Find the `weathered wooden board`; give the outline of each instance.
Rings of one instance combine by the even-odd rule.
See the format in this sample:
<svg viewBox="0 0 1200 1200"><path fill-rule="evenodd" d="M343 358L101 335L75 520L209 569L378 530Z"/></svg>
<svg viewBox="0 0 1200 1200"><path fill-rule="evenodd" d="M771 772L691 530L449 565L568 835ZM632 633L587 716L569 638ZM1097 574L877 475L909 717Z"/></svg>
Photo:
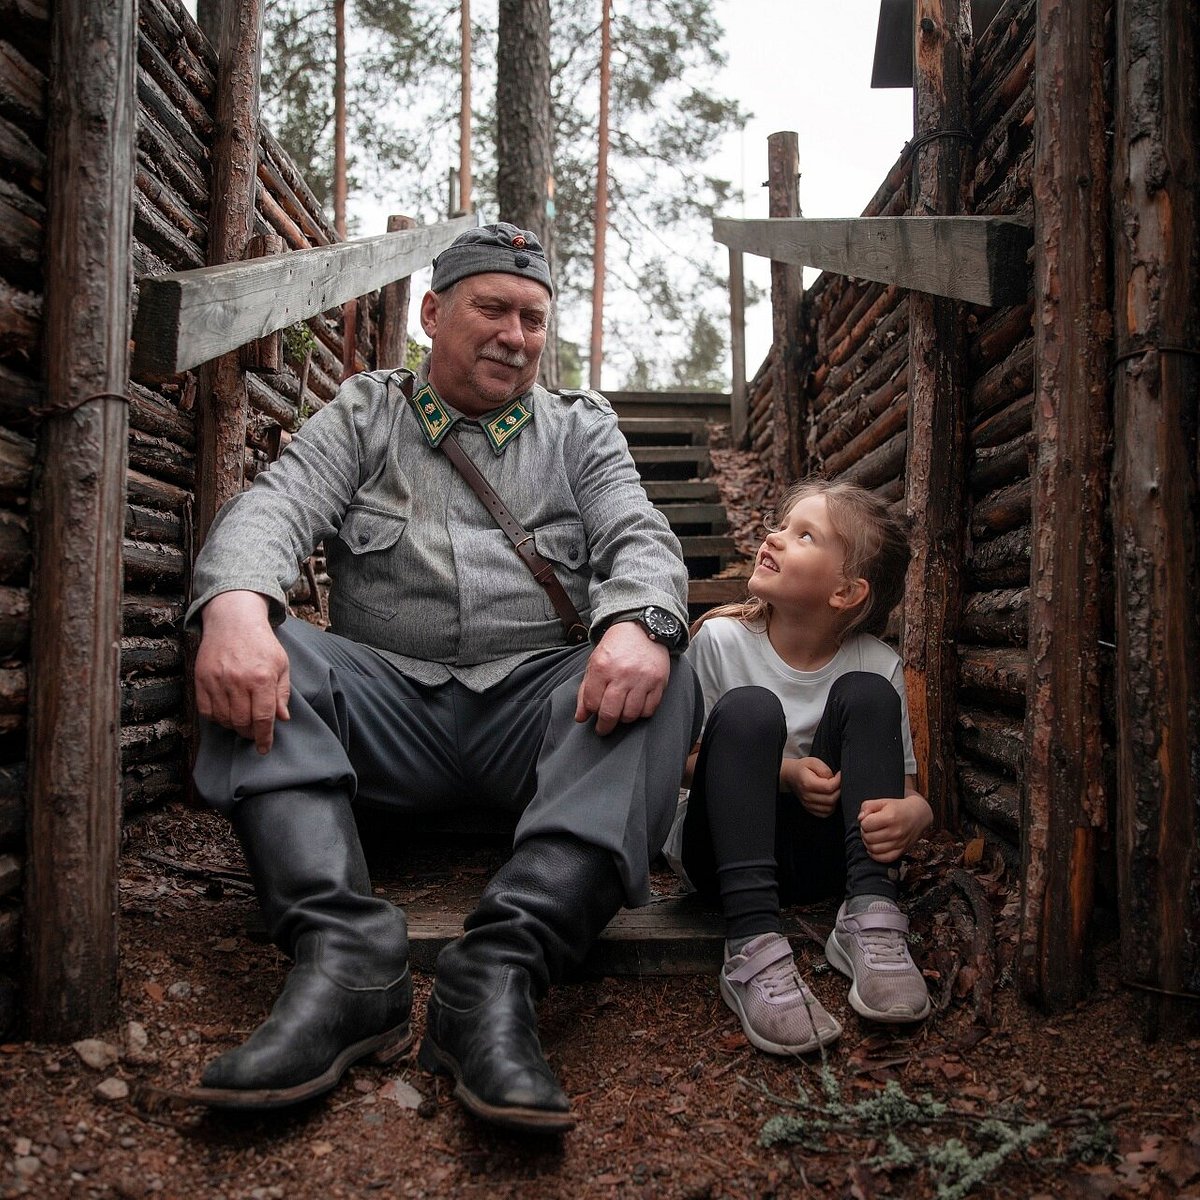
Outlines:
<svg viewBox="0 0 1200 1200"><path fill-rule="evenodd" d="M622 909L600 936L583 965L584 975L676 975L716 973L723 960L724 924L719 911L693 895L664 899L638 909ZM406 909L409 931L411 967L418 972L431 973L440 948L462 934L467 909L423 909L412 905ZM816 932L824 936L832 926L835 905L817 912L806 910L803 917L794 910L784 910L784 931L796 947Z"/></svg>
<svg viewBox="0 0 1200 1200"><path fill-rule="evenodd" d="M1028 293L1029 270L1025 262L1032 242L1032 228L1014 218L987 216L903 216L837 219L783 218L750 220L714 219L714 239L740 251L795 265L808 266L981 305L997 306L1023 303Z"/></svg>
<svg viewBox="0 0 1200 1200"><path fill-rule="evenodd" d="M264 258L146 277L138 281L140 295L134 331L133 375L144 380L169 377L424 268L437 253L479 218L473 215L433 225Z"/></svg>

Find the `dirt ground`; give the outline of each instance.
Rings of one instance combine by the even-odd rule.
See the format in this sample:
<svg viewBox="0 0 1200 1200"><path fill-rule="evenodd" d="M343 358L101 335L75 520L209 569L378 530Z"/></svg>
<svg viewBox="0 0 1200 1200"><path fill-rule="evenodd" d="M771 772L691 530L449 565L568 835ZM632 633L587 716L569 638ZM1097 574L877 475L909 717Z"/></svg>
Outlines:
<svg viewBox="0 0 1200 1200"><path fill-rule="evenodd" d="M195 1083L203 1063L241 1038L264 1016L287 968L282 955L252 935L256 912L239 853L222 820L176 805L127 829L121 884L121 1024L89 1045L0 1045L0 1196L299 1200L384 1195L423 1197L875 1197L1200 1197L1200 1040L1145 1045L1137 1033L1137 994L1120 985L1112 951L1102 954L1095 999L1051 1020L1022 1005L1011 982L1016 907L999 861L986 858L942 835L911 867L906 884L916 943L938 1009L916 1030L870 1026L849 1010L843 979L825 966L820 946L832 915L827 909L798 911L810 934L797 945L802 968L846 1032L825 1062L775 1059L751 1049L709 975L591 980L562 985L543 1004L540 1027L548 1055L571 1097L580 1124L562 1139L521 1138L481 1128L415 1062L354 1068L334 1093L297 1110L268 1116L216 1115L180 1104L168 1092ZM504 852L498 843L468 848L451 871L445 845L424 841L403 852L385 846L372 862L376 886L394 901L430 903L464 885L477 889ZM414 1028L420 1033L429 978L418 975ZM665 873L655 883L665 894L675 886Z"/></svg>

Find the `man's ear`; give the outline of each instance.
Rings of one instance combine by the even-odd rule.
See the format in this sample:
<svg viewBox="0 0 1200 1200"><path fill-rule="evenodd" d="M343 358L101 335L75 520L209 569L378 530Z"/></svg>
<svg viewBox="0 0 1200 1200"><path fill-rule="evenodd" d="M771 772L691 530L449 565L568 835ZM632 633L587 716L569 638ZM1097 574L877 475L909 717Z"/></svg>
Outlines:
<svg viewBox="0 0 1200 1200"><path fill-rule="evenodd" d="M851 580L844 580L830 597L830 605L836 609L848 611L853 609L866 602L870 592L870 585L863 577Z"/></svg>
<svg viewBox="0 0 1200 1200"><path fill-rule="evenodd" d="M420 316L422 328L427 335L432 338L436 333L439 303L437 295L432 291L427 291L422 298Z"/></svg>

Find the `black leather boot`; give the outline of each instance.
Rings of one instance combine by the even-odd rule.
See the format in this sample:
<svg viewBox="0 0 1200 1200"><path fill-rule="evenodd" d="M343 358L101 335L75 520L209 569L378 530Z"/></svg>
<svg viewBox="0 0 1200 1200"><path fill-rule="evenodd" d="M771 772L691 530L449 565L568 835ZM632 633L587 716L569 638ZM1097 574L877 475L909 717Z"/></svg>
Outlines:
<svg viewBox="0 0 1200 1200"><path fill-rule="evenodd" d="M474 913L466 920L464 935L443 949L438 958L419 1061L425 1069L455 1077L455 1097L475 1116L505 1128L526 1132L559 1133L574 1127L567 1097L547 1064L538 1037L534 1004L569 966L580 963L595 939L623 904L624 890L610 852L568 836L548 836L526 840L488 884Z"/></svg>
<svg viewBox="0 0 1200 1200"><path fill-rule="evenodd" d="M370 1055L388 1062L410 1049L411 979L407 964L407 929L402 911L373 894L350 804L343 793L289 791L250 797L237 804L232 820L252 873L264 918L274 941L296 961L268 1019L241 1045L209 1064L193 1097L213 1107L276 1108L306 1100L334 1087L350 1064Z"/></svg>

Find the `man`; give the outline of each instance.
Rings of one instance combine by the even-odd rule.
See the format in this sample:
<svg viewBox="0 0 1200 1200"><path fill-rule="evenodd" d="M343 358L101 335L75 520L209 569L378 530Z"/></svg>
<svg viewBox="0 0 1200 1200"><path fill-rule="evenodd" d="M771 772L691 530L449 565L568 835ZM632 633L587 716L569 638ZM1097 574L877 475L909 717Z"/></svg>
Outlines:
<svg viewBox="0 0 1200 1200"><path fill-rule="evenodd" d="M648 901L648 864L669 831L682 765L697 732L695 679L678 657L686 641L686 572L668 523L649 505L611 407L595 393L551 394L535 383L553 298L548 267L535 235L502 223L465 232L436 261L420 317L433 349L421 371L356 375L301 431L278 462L222 510L197 561L189 621L203 624L195 687L203 726L194 779L205 800L229 815L247 856L271 936L296 962L268 1019L243 1044L209 1064L197 1095L213 1105L277 1108L331 1089L351 1063L369 1055L396 1057L410 1046L406 923L400 910L371 892L351 804L409 812L483 803L520 812L512 857L489 883L462 936L439 954L420 1061L426 1068L454 1076L456 1096L475 1116L513 1129L560 1132L573 1126L570 1105L539 1048L534 1002L576 962L622 905ZM549 598L441 448L450 430L549 562L591 633L572 646ZM285 591L303 560L324 540L332 577L330 634L285 615Z"/></svg>

